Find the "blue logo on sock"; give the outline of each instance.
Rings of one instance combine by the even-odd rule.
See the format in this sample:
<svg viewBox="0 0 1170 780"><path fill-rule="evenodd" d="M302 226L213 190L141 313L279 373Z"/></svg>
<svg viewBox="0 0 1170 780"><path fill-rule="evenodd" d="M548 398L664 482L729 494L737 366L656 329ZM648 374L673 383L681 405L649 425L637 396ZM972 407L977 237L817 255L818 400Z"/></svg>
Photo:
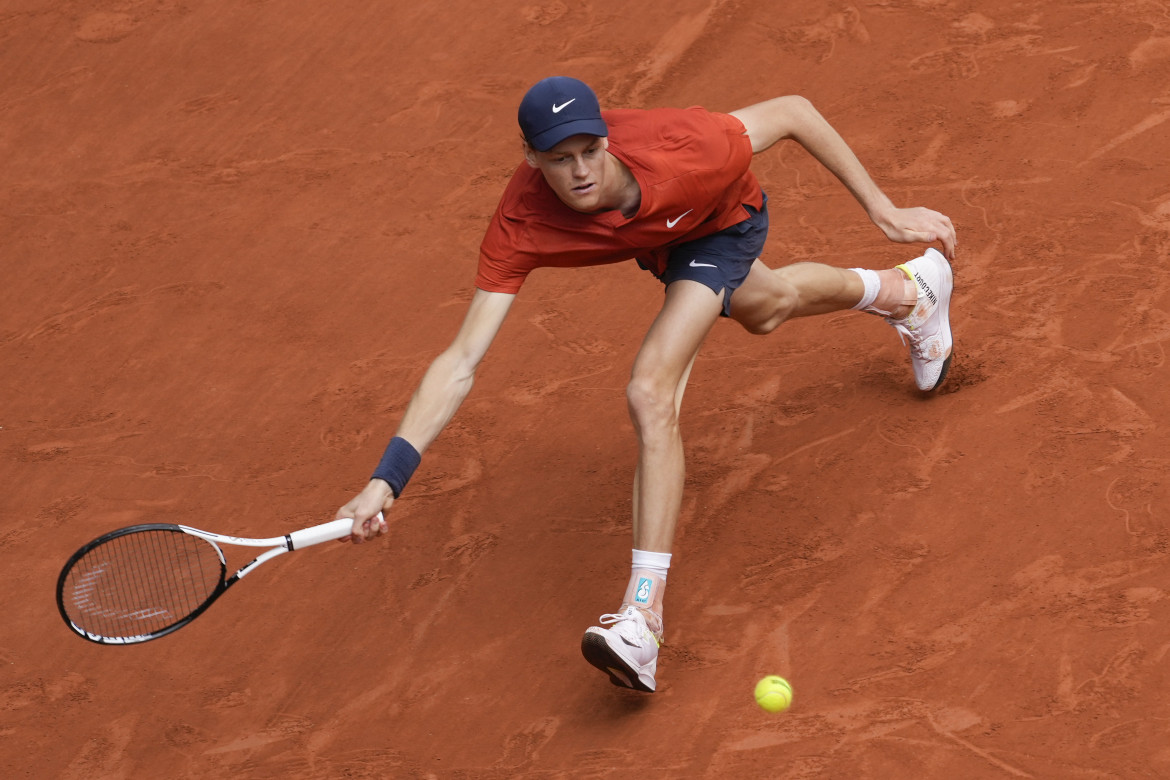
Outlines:
<svg viewBox="0 0 1170 780"><path fill-rule="evenodd" d="M635 602L639 604L648 604L652 587L652 579L645 577L640 577L638 583L635 596Z"/></svg>

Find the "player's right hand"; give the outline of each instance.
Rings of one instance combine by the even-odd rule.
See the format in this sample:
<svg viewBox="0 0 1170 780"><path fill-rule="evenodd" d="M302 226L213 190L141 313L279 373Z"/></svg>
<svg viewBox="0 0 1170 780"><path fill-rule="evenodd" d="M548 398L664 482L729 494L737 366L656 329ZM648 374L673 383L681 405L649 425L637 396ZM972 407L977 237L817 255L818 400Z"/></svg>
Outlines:
<svg viewBox="0 0 1170 780"><path fill-rule="evenodd" d="M395 500L389 485L382 479L372 479L365 489L338 510L334 519L353 518L353 528L349 537L342 537L341 541L349 541L355 544L374 539L389 531L385 517Z"/></svg>

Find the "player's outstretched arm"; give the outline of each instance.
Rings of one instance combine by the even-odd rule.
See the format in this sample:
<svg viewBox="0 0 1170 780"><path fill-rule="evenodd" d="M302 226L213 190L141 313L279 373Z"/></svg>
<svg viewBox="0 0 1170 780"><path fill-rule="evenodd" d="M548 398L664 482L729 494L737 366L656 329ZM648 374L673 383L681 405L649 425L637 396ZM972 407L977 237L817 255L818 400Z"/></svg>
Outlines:
<svg viewBox="0 0 1170 780"><path fill-rule="evenodd" d="M476 290L463 323L452 344L432 362L410 401L396 436L406 440L421 455L450 421L472 388L476 370L498 332L514 299L514 295ZM378 512L387 513L396 498L387 481L375 478L357 495L338 510L336 518L354 517L354 530L349 540L356 542L377 537L386 531L386 522L377 518Z"/></svg>
<svg viewBox="0 0 1170 780"><path fill-rule="evenodd" d="M914 242L941 243L948 258L953 259L956 243L955 230L949 218L940 213L921 207L903 209L896 207L874 182L846 142L806 98L793 95L776 98L732 112L743 124L752 143L753 153L760 153L782 140L795 140L842 182L864 208L871 219L891 241L910 243Z"/></svg>

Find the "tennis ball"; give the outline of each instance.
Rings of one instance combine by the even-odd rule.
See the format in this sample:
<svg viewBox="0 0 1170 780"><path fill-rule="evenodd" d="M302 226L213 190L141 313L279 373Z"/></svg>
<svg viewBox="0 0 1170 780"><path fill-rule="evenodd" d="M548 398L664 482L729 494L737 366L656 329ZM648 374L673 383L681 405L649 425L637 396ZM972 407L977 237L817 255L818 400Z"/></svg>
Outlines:
<svg viewBox="0 0 1170 780"><path fill-rule="evenodd" d="M791 704L793 697L793 690L790 684L782 677L775 675L767 675L756 684L754 693L756 701L760 707L769 712L781 712L787 710Z"/></svg>

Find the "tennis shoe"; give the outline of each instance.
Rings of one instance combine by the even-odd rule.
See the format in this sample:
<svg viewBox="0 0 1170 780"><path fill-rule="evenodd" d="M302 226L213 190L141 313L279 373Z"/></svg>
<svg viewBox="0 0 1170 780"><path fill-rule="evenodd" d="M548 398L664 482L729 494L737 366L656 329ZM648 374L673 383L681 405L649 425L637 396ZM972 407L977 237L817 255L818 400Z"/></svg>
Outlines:
<svg viewBox="0 0 1170 780"><path fill-rule="evenodd" d="M897 267L913 281L917 289L917 303L906 317L897 320L887 317L886 321L898 331L904 344L908 344L917 387L926 392L934 390L944 382L951 363L953 346L949 317L949 308L953 285L953 276L950 264L940 252L930 247L923 256Z"/></svg>
<svg viewBox="0 0 1170 780"><path fill-rule="evenodd" d="M613 685L651 693L656 689L655 675L660 643L650 629L643 614L636 607L626 606L621 613L601 615L599 622L603 625L587 628L582 641L582 653L589 663L608 674Z"/></svg>

